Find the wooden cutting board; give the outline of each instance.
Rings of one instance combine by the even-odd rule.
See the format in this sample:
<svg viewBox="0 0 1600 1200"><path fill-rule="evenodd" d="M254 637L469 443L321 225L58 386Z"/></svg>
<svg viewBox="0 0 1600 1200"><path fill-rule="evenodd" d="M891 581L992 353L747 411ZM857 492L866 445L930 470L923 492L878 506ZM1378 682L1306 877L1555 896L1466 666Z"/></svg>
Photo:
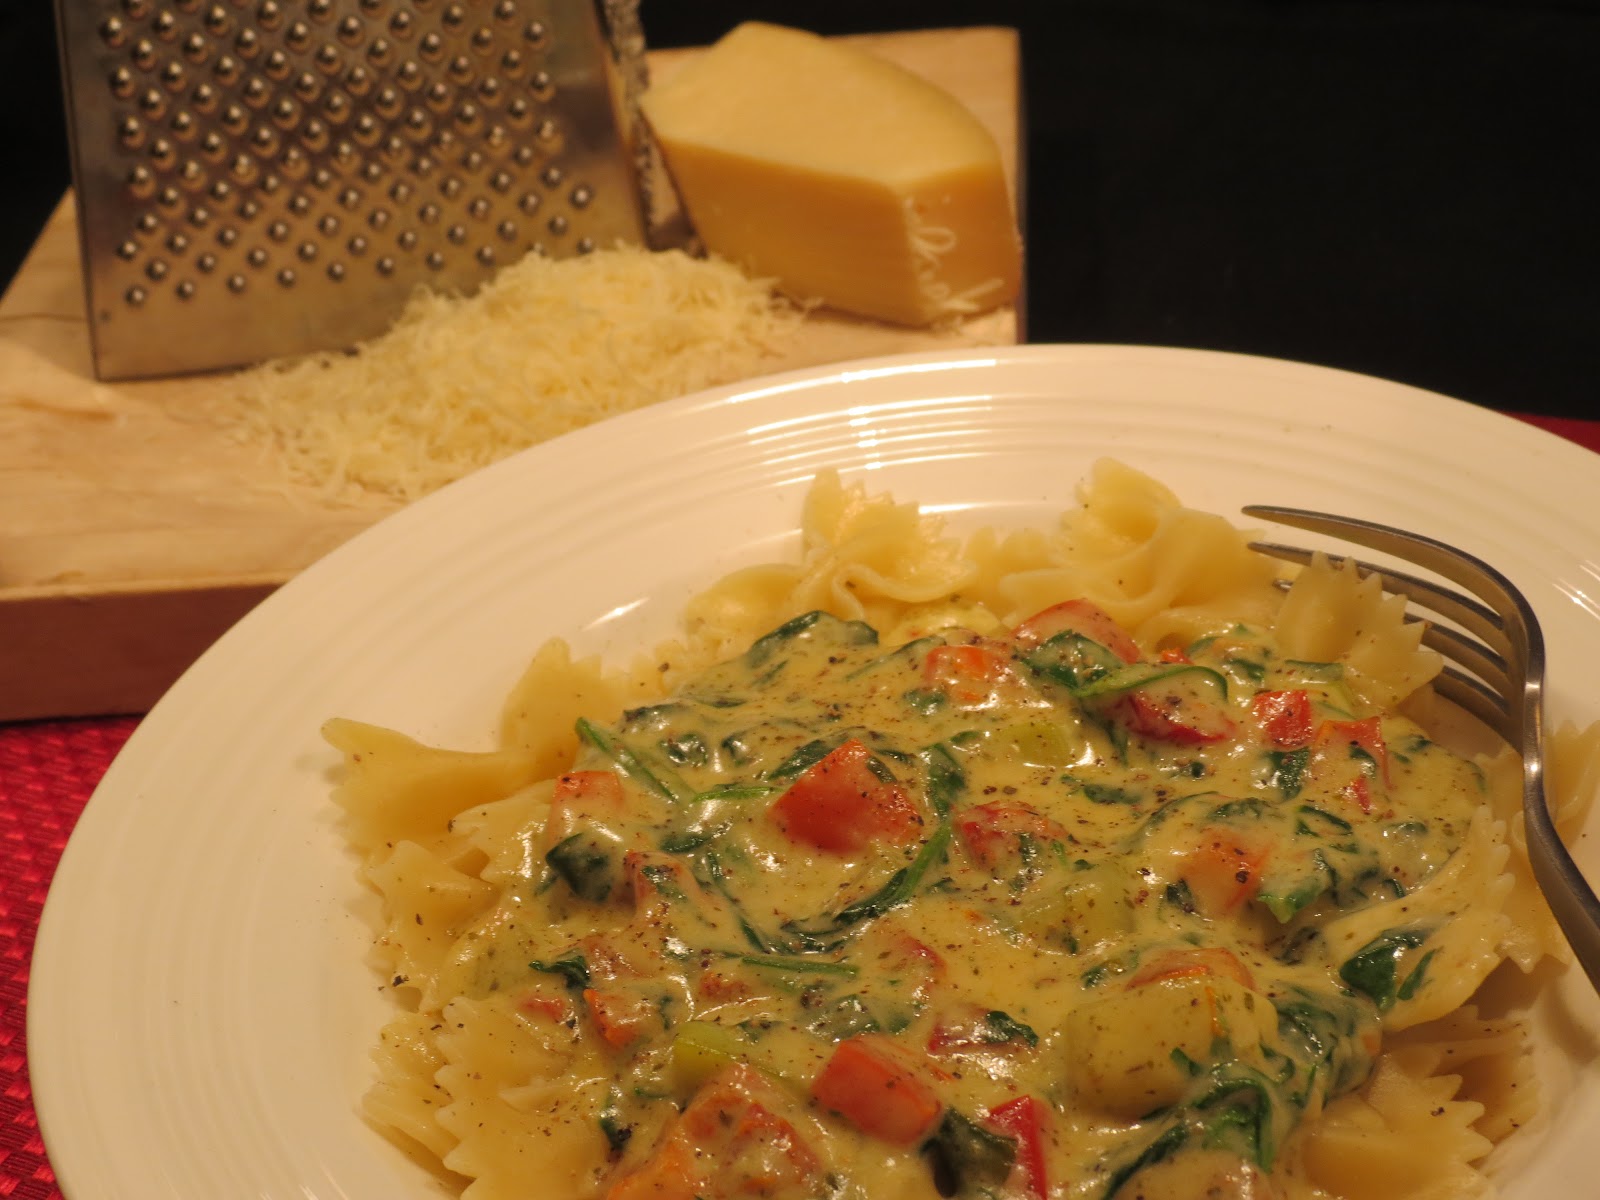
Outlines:
<svg viewBox="0 0 1600 1200"><path fill-rule="evenodd" d="M308 487L285 486L276 464L193 417L196 402L229 385L227 373L106 385L94 379L73 205L70 193L56 210L0 304L0 720L145 711L210 643L277 586L396 507L389 498L335 505ZM849 39L926 77L961 99L994 132L1019 195L1019 46L1013 29L977 28L894 33ZM898 352L1013 343L1020 340L1018 313L1010 308L975 319L957 332L910 331L824 311L812 314L792 350L765 362L763 373ZM651 76L661 79L697 51L652 51Z"/></svg>

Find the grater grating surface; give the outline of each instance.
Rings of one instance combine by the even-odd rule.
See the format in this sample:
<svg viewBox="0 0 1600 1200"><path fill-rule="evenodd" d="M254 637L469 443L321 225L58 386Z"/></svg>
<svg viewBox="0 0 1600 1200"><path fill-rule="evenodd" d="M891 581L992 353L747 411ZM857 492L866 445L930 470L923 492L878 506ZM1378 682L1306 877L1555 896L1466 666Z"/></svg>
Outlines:
<svg viewBox="0 0 1600 1200"><path fill-rule="evenodd" d="M560 0L56 0L88 305L97 375L109 379L183 373L350 345L385 330L417 286L466 292L529 251L565 257L619 241L645 242L645 207L636 167L632 86L642 74L642 41L630 26L633 5Z"/></svg>

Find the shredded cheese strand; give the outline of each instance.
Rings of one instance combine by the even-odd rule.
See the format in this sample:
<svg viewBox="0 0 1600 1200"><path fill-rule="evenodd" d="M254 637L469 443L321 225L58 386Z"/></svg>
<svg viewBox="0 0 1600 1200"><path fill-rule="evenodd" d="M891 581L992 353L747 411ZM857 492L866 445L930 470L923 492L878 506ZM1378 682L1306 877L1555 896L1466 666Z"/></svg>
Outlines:
<svg viewBox="0 0 1600 1200"><path fill-rule="evenodd" d="M407 502L535 443L658 401L759 373L761 358L781 351L803 320L803 312L777 295L769 281L750 279L726 261L622 246L560 261L529 254L469 298L418 292L389 331L346 354L327 353L265 364L236 376L236 387L208 413L233 436L270 447L292 480L318 487L330 501L377 493Z"/></svg>

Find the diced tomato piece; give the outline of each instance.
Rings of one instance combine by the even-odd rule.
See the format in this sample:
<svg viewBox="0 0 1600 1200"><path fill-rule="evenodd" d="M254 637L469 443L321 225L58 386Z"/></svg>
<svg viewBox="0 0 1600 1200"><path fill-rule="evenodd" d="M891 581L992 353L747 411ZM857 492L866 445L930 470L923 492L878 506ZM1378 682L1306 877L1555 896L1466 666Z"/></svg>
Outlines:
<svg viewBox="0 0 1600 1200"><path fill-rule="evenodd" d="M647 995L633 991L586 988L582 994L596 1028L605 1042L615 1048L627 1047L644 1034L663 1027L659 1008Z"/></svg>
<svg viewBox="0 0 1600 1200"><path fill-rule="evenodd" d="M1143 655L1134 639L1102 609L1088 600L1079 598L1055 604L1024 620L1011 631L1012 640L1025 647L1038 645L1061 633L1073 632L1104 646L1126 663L1137 662Z"/></svg>
<svg viewBox="0 0 1600 1200"><path fill-rule="evenodd" d="M1373 802L1369 781L1365 775L1358 775L1338 791L1341 799L1359 809L1364 814L1372 812Z"/></svg>
<svg viewBox="0 0 1600 1200"><path fill-rule="evenodd" d="M955 822L957 833L973 856L989 868L1020 858L1024 838L1043 844L1068 841L1068 832L1062 825L1024 804L1008 802L990 802L962 809Z"/></svg>
<svg viewBox="0 0 1600 1200"><path fill-rule="evenodd" d="M793 1122L782 1114L794 1104L756 1071L741 1063L731 1064L707 1080L682 1113L672 1121L647 1161L612 1185L606 1200L690 1200L694 1198L815 1194L822 1173L820 1159Z"/></svg>
<svg viewBox="0 0 1600 1200"><path fill-rule="evenodd" d="M557 844L584 826L617 816L624 807L624 794L620 778L610 770L583 770L565 773L556 780L545 828L545 840L547 848Z"/></svg>
<svg viewBox="0 0 1600 1200"><path fill-rule="evenodd" d="M1302 689L1258 692L1251 700L1252 713L1265 741L1276 748L1288 750L1305 747L1312 740L1314 725L1312 702L1309 693Z"/></svg>
<svg viewBox="0 0 1600 1200"><path fill-rule="evenodd" d="M660 1143L649 1158L637 1168L616 1181L607 1192L607 1200L700 1200L700 1181L693 1147L681 1133L671 1132Z"/></svg>
<svg viewBox="0 0 1600 1200"><path fill-rule="evenodd" d="M1192 664L1192 660L1186 651L1180 648L1166 648L1161 651L1158 657L1159 662L1171 664Z"/></svg>
<svg viewBox="0 0 1600 1200"><path fill-rule="evenodd" d="M1108 707L1132 732L1147 738L1183 745L1199 745L1213 743L1231 738L1235 732L1235 724L1224 708L1195 694L1190 689L1167 685L1167 681L1157 681L1133 690L1119 697Z"/></svg>
<svg viewBox="0 0 1600 1200"><path fill-rule="evenodd" d="M705 1150L709 1162L704 1165L719 1178L711 1190L717 1195L811 1194L805 1185L819 1175L820 1161L792 1122L780 1114L791 1102L757 1071L739 1062L721 1070L701 1087L681 1116L681 1128L694 1145Z"/></svg>
<svg viewBox="0 0 1600 1200"><path fill-rule="evenodd" d="M929 1082L892 1041L880 1035L862 1034L841 1042L813 1085L811 1092L820 1105L841 1115L866 1134L895 1145L910 1146L920 1143L931 1131L943 1113L943 1105Z"/></svg>
<svg viewBox="0 0 1600 1200"><path fill-rule="evenodd" d="M1019 1096L989 1110L985 1124L1015 1141L1017 1148L1011 1188L1032 1200L1045 1200L1048 1190L1044 1151L1044 1131L1047 1118L1047 1108L1039 1099L1029 1096Z"/></svg>
<svg viewBox="0 0 1600 1200"><path fill-rule="evenodd" d="M1330 720L1322 722L1316 732L1315 747L1318 752L1327 753L1341 745L1358 748L1372 760L1385 786L1391 783L1389 760L1380 718L1375 716L1360 720Z"/></svg>
<svg viewBox="0 0 1600 1200"><path fill-rule="evenodd" d="M546 1018L555 1023L565 1024L575 1019L576 1014L572 1000L563 992L557 992L548 988L537 988L532 990L518 1001L517 1007L523 1012Z"/></svg>
<svg viewBox="0 0 1600 1200"><path fill-rule="evenodd" d="M943 692L954 702L968 707L983 704L992 699L996 688L1010 673L1009 656L980 643L937 646L930 650L924 662L923 680L926 689Z"/></svg>
<svg viewBox="0 0 1600 1200"><path fill-rule="evenodd" d="M1253 976L1247 966L1230 951L1220 947L1197 947L1193 948L1176 948L1163 951L1143 962L1129 981L1128 987L1138 987L1164 980L1208 976L1227 977L1254 991L1255 986Z"/></svg>
<svg viewBox="0 0 1600 1200"><path fill-rule="evenodd" d="M861 741L852 739L839 746L801 775L768 810L768 814L791 839L834 853L851 853L877 843L906 844L919 839L923 820L906 790L898 784L882 780L871 769L872 754Z"/></svg>
<svg viewBox="0 0 1600 1200"><path fill-rule="evenodd" d="M1181 874L1200 912L1209 917L1226 916L1236 911L1253 898L1259 890L1261 869L1268 856L1268 849L1250 837L1226 826L1210 826L1200 831L1200 840L1196 848L1183 858Z"/></svg>

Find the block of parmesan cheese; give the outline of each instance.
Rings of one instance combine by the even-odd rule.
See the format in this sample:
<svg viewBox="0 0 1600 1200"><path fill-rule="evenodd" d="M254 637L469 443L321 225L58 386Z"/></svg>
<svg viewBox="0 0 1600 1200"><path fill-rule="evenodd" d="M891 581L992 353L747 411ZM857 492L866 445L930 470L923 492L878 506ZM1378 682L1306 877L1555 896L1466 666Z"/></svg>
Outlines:
<svg viewBox="0 0 1600 1200"><path fill-rule="evenodd" d="M1018 292L1022 252L999 150L987 129L955 98L922 78L864 51L797 30L753 21L741 25L643 97L642 108L691 222L708 250L778 283L788 293L845 311L908 326L922 326L1011 303Z"/></svg>

